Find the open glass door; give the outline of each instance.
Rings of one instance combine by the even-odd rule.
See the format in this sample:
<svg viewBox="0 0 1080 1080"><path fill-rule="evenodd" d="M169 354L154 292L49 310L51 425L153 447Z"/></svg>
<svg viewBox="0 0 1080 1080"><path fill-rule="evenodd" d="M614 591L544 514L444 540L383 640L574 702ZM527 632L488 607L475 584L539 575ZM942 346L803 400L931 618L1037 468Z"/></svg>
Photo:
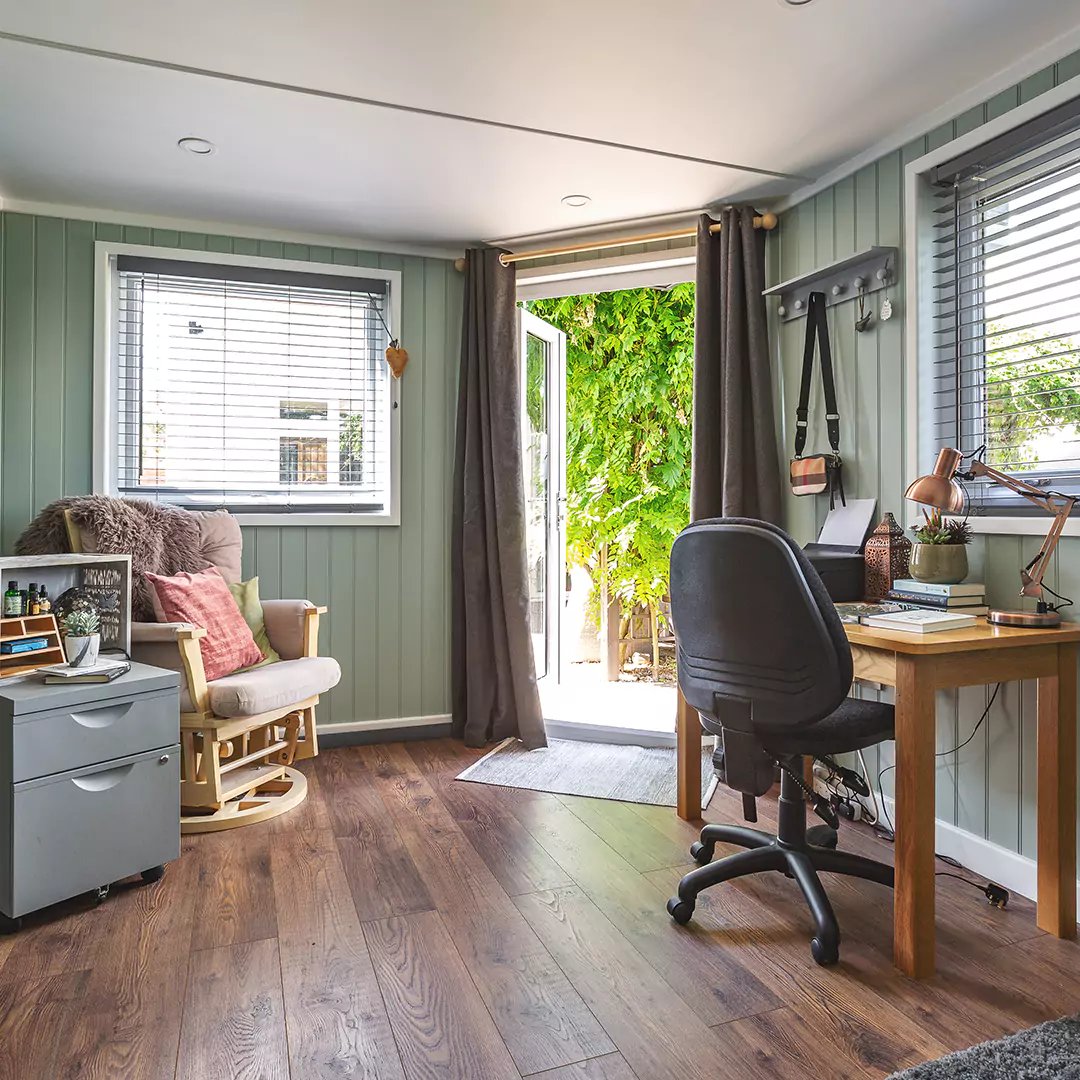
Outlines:
<svg viewBox="0 0 1080 1080"><path fill-rule="evenodd" d="M529 584L529 615L537 678L547 686L560 680L561 656L560 632L565 590L565 445L564 441L566 334L520 308L520 335L523 469L525 487L527 564Z"/></svg>

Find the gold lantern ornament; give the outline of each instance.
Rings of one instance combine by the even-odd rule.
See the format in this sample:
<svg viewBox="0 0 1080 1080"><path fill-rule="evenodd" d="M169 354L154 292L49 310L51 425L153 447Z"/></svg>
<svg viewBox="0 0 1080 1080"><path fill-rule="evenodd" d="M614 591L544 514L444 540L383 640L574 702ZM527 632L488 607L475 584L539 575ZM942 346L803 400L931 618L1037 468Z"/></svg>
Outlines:
<svg viewBox="0 0 1080 1080"><path fill-rule="evenodd" d="M908 577L912 545L890 511L886 512L882 520L864 546L864 591L867 599L878 600L886 598L896 579Z"/></svg>

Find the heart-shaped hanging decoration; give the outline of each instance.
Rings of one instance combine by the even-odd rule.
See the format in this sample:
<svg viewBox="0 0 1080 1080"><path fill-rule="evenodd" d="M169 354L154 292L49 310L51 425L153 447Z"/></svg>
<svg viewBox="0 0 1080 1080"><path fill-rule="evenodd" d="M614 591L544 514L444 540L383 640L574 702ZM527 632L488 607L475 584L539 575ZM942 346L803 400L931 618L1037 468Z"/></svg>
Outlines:
<svg viewBox="0 0 1080 1080"><path fill-rule="evenodd" d="M399 380L410 358L406 349L399 347L398 339L392 339L385 353L387 362L395 379Z"/></svg>

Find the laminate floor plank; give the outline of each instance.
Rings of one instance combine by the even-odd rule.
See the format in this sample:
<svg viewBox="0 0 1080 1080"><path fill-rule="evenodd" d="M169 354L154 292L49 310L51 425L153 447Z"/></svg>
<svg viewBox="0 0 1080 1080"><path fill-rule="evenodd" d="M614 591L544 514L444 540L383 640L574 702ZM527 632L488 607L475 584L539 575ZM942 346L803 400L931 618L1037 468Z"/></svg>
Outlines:
<svg viewBox="0 0 1080 1080"><path fill-rule="evenodd" d="M777 1008L784 1001L755 975L751 957L742 959L733 951L710 941L708 932L696 927L688 934L672 933L672 923L663 903L657 903L656 888L568 807L559 802L534 804L519 809L520 816L539 841L623 935L708 1025Z"/></svg>
<svg viewBox="0 0 1080 1080"><path fill-rule="evenodd" d="M67 1026L73 1012L77 1009L90 973L86 971L71 970L30 980L10 981L0 985L0 1076L6 1080L55 1080L59 1075L57 1061L64 1048Z"/></svg>
<svg viewBox="0 0 1080 1080"><path fill-rule="evenodd" d="M305 800L287 813L268 820L267 826L270 832L287 834L300 830L318 829L325 831L332 831L330 815L317 767L318 757L294 763L293 767L305 775L308 787Z"/></svg>
<svg viewBox="0 0 1080 1080"><path fill-rule="evenodd" d="M357 913L361 921L434 909L424 877L407 850L378 791L356 748L340 748L318 756L317 773Z"/></svg>
<svg viewBox="0 0 1080 1080"><path fill-rule="evenodd" d="M628 941L581 889L577 886L516 897L516 904L610 1035L636 1076L653 1080L744 1080L741 1062L724 1063L715 1033L686 1005L672 987Z"/></svg>
<svg viewBox="0 0 1080 1080"><path fill-rule="evenodd" d="M509 810L503 788L455 780L455 771L446 772L441 756L432 758L422 743L409 747L409 752L473 847L510 896L572 884L568 876Z"/></svg>
<svg viewBox="0 0 1080 1080"><path fill-rule="evenodd" d="M278 942L292 1077L308 1080L402 1080L404 1076L386 1010L333 836L326 831L310 830L282 833L274 843L271 859L279 932Z"/></svg>
<svg viewBox="0 0 1080 1080"><path fill-rule="evenodd" d="M178 1057L177 1080L290 1080L286 1030L277 941L260 939L198 951L192 954Z"/></svg>
<svg viewBox="0 0 1080 1080"><path fill-rule="evenodd" d="M636 1076L621 1054L613 1053L600 1058L596 1058L537 1074L533 1074L526 1080L637 1080Z"/></svg>
<svg viewBox="0 0 1080 1080"><path fill-rule="evenodd" d="M437 911L367 922L363 927L396 1038L407 1080L519 1080L519 1072Z"/></svg>
<svg viewBox="0 0 1080 1080"><path fill-rule="evenodd" d="M183 859L193 860L198 868L196 909L192 945L193 950L209 949L242 942L276 938L277 932L274 893L270 871L270 852L273 834L268 822L228 830L183 836Z"/></svg>
<svg viewBox="0 0 1080 1080"><path fill-rule="evenodd" d="M358 748L415 863L424 867L429 890L448 930L521 1073L538 1072L614 1051L615 1046L472 846L403 746L390 744Z"/></svg>

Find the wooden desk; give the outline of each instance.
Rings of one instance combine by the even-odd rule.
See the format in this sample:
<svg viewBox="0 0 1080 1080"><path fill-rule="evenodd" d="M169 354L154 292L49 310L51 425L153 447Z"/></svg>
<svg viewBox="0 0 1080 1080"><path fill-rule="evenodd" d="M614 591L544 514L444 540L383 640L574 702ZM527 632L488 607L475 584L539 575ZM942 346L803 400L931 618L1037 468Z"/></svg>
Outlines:
<svg viewBox="0 0 1080 1080"><path fill-rule="evenodd" d="M928 977L934 973L935 805L935 693L938 689L1037 678L1038 723L1037 730L1038 803L1037 838L1038 869L1037 922L1040 928L1061 938L1076 936L1077 666L1080 625L1067 623L1056 629L1034 630L991 626L981 619L976 627L919 635L846 624L856 678L895 687L896 727L896 882L894 904L894 961L910 977ZM702 731L696 712L678 695L678 815L686 820L701 818L700 760Z"/></svg>

